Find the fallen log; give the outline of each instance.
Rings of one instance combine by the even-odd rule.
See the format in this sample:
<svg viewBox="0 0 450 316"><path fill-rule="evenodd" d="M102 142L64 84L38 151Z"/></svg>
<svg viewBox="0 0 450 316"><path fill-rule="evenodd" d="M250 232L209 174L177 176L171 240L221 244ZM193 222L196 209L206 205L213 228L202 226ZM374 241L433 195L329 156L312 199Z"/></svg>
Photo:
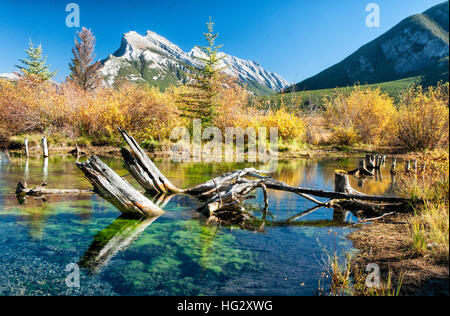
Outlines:
<svg viewBox="0 0 450 316"><path fill-rule="evenodd" d="M201 195L206 196L212 191L216 190L218 186L220 190L220 187L230 182L244 177L248 175L266 173L265 171L257 170L254 168L244 168L246 169L232 171L224 174L192 188L185 190L184 193L192 195Z"/></svg>
<svg viewBox="0 0 450 316"><path fill-rule="evenodd" d="M259 187L266 189L262 185L263 180L254 180L252 181L238 181L227 190L225 191L219 191L205 203L206 204L197 210L208 217L215 215L216 212L219 212L224 209L232 210L233 209L241 209L240 204L243 200L251 198L252 197L245 196L254 190Z"/></svg>
<svg viewBox="0 0 450 316"><path fill-rule="evenodd" d="M410 200L403 198L388 196L366 195L361 194L337 192L299 187L291 186L285 183L267 177L267 179L264 183L268 189L278 190L283 191L290 192L298 194L307 194L319 197L333 199L356 199L368 201L400 202L406 202Z"/></svg>
<svg viewBox="0 0 450 316"><path fill-rule="evenodd" d="M18 184L15 192L18 197L32 196L39 197L37 196L52 195L79 194L88 193L92 194L94 192L91 190L69 189L52 189L46 188L46 183L42 183L42 184L36 187L31 189L27 187L27 183L25 180L21 180Z"/></svg>
<svg viewBox="0 0 450 316"><path fill-rule="evenodd" d="M84 163L77 162L77 165L91 184L94 186L96 192L105 199L117 207L123 214L135 217L150 216L158 216L164 213L164 211L143 195L131 186L128 182L118 175L98 158L97 156L92 156Z"/></svg>
<svg viewBox="0 0 450 316"><path fill-rule="evenodd" d="M118 127L120 133L130 147L131 152L124 148L121 150L125 166L132 176L148 191L154 193L185 193L206 201L198 210L206 216L211 217L223 212L242 211L241 202L249 198L248 194L257 188L270 189L295 193L321 206L329 207L332 205L337 206L346 204L350 207L358 207L375 210L389 206L397 207L408 204L410 200L398 197L366 195L354 189L350 185L347 171L335 171L335 191L329 191L291 186L285 183L260 175L264 171L248 168L229 172L189 189L183 190L176 187L164 176L145 153L132 136ZM363 173L374 175L367 168L379 169L386 158L380 155L367 155L366 160L359 164L363 168L365 163L368 167L363 169ZM316 199L311 196L332 199L331 201L323 202ZM249 180L244 177L258 178L256 180ZM342 202L344 199L347 203Z"/></svg>

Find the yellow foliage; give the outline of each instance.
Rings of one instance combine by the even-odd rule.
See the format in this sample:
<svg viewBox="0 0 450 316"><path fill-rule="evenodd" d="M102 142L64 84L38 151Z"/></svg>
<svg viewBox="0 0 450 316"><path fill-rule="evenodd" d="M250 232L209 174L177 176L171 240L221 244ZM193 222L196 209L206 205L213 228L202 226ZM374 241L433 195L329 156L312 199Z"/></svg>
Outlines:
<svg viewBox="0 0 450 316"><path fill-rule="evenodd" d="M425 90L420 86L410 88L407 92L402 95L397 123L398 129L398 139L401 145L407 149L412 151L435 148L442 144L448 144L449 122L449 110L448 106L449 98L449 82L445 84L440 84L436 87L430 87Z"/></svg>
<svg viewBox="0 0 450 316"><path fill-rule="evenodd" d="M178 125L180 121L173 90L162 93L158 89L129 84L123 84L118 89L108 88L100 88L93 92L87 92L70 83L65 83L58 86L48 82L36 84L28 78L22 78L15 82L0 79L0 130L12 135L37 132L51 134L55 132L63 133L70 137L83 136L113 138L116 133L116 125L131 131L139 140L168 138L172 128Z"/></svg>
<svg viewBox="0 0 450 316"><path fill-rule="evenodd" d="M332 131L337 142L342 141L348 145L360 141L369 144L380 144L388 136L393 132L393 124L396 112L393 101L387 94L383 94L379 88L375 89L364 89L359 86L355 86L353 90L348 94L344 92L338 92L332 97L324 100L325 110L324 115L327 125Z"/></svg>
<svg viewBox="0 0 450 316"><path fill-rule="evenodd" d="M268 128L268 129L273 127L278 128L278 134L283 140L302 139L304 138L306 130L302 119L294 114L288 112L283 108L282 108L274 112L270 112L266 115L259 118L259 126L264 126Z"/></svg>

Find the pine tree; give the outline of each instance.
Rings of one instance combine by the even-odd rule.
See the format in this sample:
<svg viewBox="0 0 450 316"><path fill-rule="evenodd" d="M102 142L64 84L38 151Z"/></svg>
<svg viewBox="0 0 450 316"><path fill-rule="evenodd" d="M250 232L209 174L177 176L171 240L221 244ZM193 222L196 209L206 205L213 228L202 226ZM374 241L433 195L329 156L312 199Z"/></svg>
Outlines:
<svg viewBox="0 0 450 316"><path fill-rule="evenodd" d="M218 35L214 33L214 24L210 18L207 24L208 33L204 33L207 42L207 46L201 47L197 47L201 52L200 56L193 56L200 63L199 67L194 66L188 67L190 71L186 74L190 79L188 86L190 91L182 94L179 101L182 105L183 116L193 119L201 119L202 123L207 126L211 124L216 114L217 100L216 102L217 89L221 83L221 71L227 67L220 67L220 62L224 57L219 57L219 50L223 45L216 46L215 41Z"/></svg>
<svg viewBox="0 0 450 316"><path fill-rule="evenodd" d="M23 59L19 60L24 66L15 65L21 72L21 76L31 76L29 75L35 76L41 80L45 81L55 76L56 72L51 72L49 69L50 65L46 65L46 59L48 58L42 55L43 51L41 43L36 48L30 39L29 44L29 48L25 50L27 54L27 59Z"/></svg>
<svg viewBox="0 0 450 316"><path fill-rule="evenodd" d="M99 70L101 66L100 61L93 62L96 56L94 53L95 49L95 37L90 29L83 27L81 31L76 33L77 37L74 38L75 46L72 50L74 56L70 65L69 66L71 72L69 76L69 80L75 82L84 90L93 90L100 85L102 79ZM79 42L77 39L78 36Z"/></svg>

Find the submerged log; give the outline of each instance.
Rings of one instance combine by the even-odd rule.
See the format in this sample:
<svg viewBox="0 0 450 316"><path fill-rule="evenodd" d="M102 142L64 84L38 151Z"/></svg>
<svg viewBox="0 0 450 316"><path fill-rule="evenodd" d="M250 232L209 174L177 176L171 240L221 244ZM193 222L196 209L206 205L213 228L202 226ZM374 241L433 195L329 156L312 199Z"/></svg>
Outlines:
<svg viewBox="0 0 450 316"><path fill-rule="evenodd" d="M93 193L93 190L67 189L52 189L46 188L46 183L42 183L41 185L31 189L27 188L27 184L25 180L21 180L18 184L16 188L16 195L21 197L30 196L35 196L35 197L47 195L63 195L68 194L68 195L72 194Z"/></svg>
<svg viewBox="0 0 450 316"><path fill-rule="evenodd" d="M143 195L131 186L128 182L118 175L98 158L97 156L92 156L84 163L77 162L77 165L94 187L97 193L105 199L117 207L120 211L126 215L137 217L148 216L157 216L163 214L164 211Z"/></svg>

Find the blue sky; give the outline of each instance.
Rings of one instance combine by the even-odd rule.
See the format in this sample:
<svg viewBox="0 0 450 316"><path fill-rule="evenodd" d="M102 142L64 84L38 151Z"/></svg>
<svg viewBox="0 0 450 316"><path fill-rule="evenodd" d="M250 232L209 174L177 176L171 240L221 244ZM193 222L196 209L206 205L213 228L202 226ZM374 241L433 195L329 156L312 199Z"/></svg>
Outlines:
<svg viewBox="0 0 450 316"><path fill-rule="evenodd" d="M348 0L342 1L320 0L313 1L291 0L240 0L214 1L192 0L188 1L174 0L147 1L127 0L50 0L40 1L0 0L0 73L14 71L19 59L24 58L29 39L42 44L53 70L58 70L56 81L67 77L74 35L78 28L68 28L65 23L67 14L65 10L66 4L73 2L79 4L81 25L92 29L97 39L97 57L102 60L119 47L122 34L132 30L144 34L148 29L156 32L188 51L195 45L203 44L203 34L208 17L212 16L219 34L218 43L223 44L223 51L241 58L257 61L266 69L277 73L290 82L298 82L315 74L341 60L364 44L380 35L409 15L420 13L443 1L439 0ZM366 15L366 4L376 2L380 8L380 28L368 28L365 23Z"/></svg>

